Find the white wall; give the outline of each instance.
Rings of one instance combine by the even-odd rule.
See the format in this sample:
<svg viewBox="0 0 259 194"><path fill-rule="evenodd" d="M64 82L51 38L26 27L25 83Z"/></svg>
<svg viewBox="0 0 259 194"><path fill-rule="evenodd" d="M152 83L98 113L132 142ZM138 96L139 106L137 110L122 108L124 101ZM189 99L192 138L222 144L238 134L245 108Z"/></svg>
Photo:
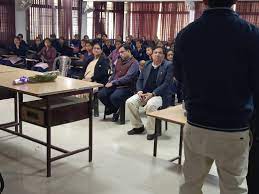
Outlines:
<svg viewBox="0 0 259 194"><path fill-rule="evenodd" d="M17 6L15 6L15 23L16 31L16 35L20 33L22 33L24 37L23 39L26 40L26 14L25 10L19 10L18 11ZM16 3L18 2L16 1L15 1Z"/></svg>

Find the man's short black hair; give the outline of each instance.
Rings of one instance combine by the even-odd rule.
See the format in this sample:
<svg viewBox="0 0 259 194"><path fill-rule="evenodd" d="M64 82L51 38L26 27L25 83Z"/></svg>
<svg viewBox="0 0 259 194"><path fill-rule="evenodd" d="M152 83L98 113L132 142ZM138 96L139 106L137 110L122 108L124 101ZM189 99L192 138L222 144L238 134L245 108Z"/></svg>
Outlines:
<svg viewBox="0 0 259 194"><path fill-rule="evenodd" d="M234 4L235 4L237 0L207 0L208 2L208 6L212 8L215 7L230 7Z"/></svg>
<svg viewBox="0 0 259 194"><path fill-rule="evenodd" d="M130 51L131 53L131 48L129 44L124 44L119 47L122 48L123 47L126 51Z"/></svg>
<svg viewBox="0 0 259 194"><path fill-rule="evenodd" d="M165 52L163 48L164 47L158 46L156 46L156 48L155 46L153 50L160 49L164 52L162 53L165 54Z"/></svg>
<svg viewBox="0 0 259 194"><path fill-rule="evenodd" d="M23 34L20 33L16 36L21 37L23 38Z"/></svg>

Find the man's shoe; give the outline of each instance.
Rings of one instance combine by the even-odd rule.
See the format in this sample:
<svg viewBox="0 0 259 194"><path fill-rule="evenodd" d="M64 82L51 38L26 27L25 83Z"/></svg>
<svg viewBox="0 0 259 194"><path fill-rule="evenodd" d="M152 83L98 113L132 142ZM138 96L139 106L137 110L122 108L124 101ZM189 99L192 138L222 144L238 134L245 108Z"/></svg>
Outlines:
<svg viewBox="0 0 259 194"><path fill-rule="evenodd" d="M118 113L114 113L112 118L112 122L117 122L119 118L119 114Z"/></svg>
<svg viewBox="0 0 259 194"><path fill-rule="evenodd" d="M129 136L130 135L141 134L145 131L144 126L143 126L139 128L134 128L131 130L127 132Z"/></svg>
<svg viewBox="0 0 259 194"><path fill-rule="evenodd" d="M105 115L110 115L114 113L115 111L106 107L105 110Z"/></svg>
<svg viewBox="0 0 259 194"><path fill-rule="evenodd" d="M161 136L161 131L159 134L159 131L156 135L155 133L153 134L148 134L147 136L147 140L154 140L157 135L157 137Z"/></svg>

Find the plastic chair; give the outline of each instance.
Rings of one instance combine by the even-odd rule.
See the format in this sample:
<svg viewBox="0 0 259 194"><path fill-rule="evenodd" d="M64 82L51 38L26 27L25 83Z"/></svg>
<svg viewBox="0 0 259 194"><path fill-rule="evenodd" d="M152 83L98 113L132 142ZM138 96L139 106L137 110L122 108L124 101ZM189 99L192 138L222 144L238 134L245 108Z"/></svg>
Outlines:
<svg viewBox="0 0 259 194"><path fill-rule="evenodd" d="M61 76L67 76L67 73L71 66L71 61L70 57L66 56L60 56L56 58L55 59L53 65L53 71L55 71L58 63L58 69L59 71Z"/></svg>

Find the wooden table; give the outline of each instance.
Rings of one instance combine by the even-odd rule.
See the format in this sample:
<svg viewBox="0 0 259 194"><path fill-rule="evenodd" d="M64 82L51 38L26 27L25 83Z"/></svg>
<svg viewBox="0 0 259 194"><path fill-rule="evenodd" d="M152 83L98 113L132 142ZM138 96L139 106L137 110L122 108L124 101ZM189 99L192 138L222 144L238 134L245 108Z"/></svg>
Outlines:
<svg viewBox="0 0 259 194"><path fill-rule="evenodd" d="M18 55L11 54L7 54L5 55L1 55L2 57L7 58L16 56Z"/></svg>
<svg viewBox="0 0 259 194"><path fill-rule="evenodd" d="M171 107L164 109L152 112L147 114L147 115L155 118L156 119L155 126L155 132L157 135L158 131L158 129L161 129L161 121L171 122L172 123L179 124L180 126L180 131L179 150L179 155L176 157L170 160L172 162L176 160L178 160L178 164L181 164L182 152L183 131L183 128L185 124L187 121L186 117L184 115L184 110L182 109L182 105L176 105L178 106ZM153 156L156 157L157 153L157 144L158 136L156 135L154 139L154 145L153 152Z"/></svg>
<svg viewBox="0 0 259 194"><path fill-rule="evenodd" d="M58 76L54 82L36 83L31 83L20 85L13 85L13 80L14 80L23 76L32 76L41 73L21 69L17 69L17 71L5 72L0 73L0 87L4 87L8 90L16 92L18 95L19 119L15 126L19 126L18 130L13 131L6 128L11 127L4 124L0 124L0 129L7 132L24 138L40 144L46 146L47 152L47 177L51 177L51 162L58 160L83 151L89 150L89 162L93 161L92 160L92 149L93 145L92 140L93 136L92 131L93 131L92 126L93 125L92 118L92 100L93 88L99 87L103 86L101 84L89 82ZM57 126L52 124L54 119L55 115L52 115L53 108L52 104L55 99L84 93L89 93L89 100L88 105L86 110L89 112L89 143L88 147L87 147L73 151L69 151L58 147L51 144L51 126ZM44 123L46 123L47 137L47 141L45 142L42 141L23 134L22 127L22 122L24 119L22 115L24 113L22 112L27 102L23 102L23 94L27 94L33 96L41 98L44 102L44 112ZM51 149L53 149L63 153L63 154L56 157L51 158ZM30 123L42 126L40 124L33 122ZM0 70L4 68L0 65ZM69 121L65 122L68 123Z"/></svg>
<svg viewBox="0 0 259 194"><path fill-rule="evenodd" d="M4 65L0 65L0 73L12 72L13 71L17 71L20 69L12 67Z"/></svg>

